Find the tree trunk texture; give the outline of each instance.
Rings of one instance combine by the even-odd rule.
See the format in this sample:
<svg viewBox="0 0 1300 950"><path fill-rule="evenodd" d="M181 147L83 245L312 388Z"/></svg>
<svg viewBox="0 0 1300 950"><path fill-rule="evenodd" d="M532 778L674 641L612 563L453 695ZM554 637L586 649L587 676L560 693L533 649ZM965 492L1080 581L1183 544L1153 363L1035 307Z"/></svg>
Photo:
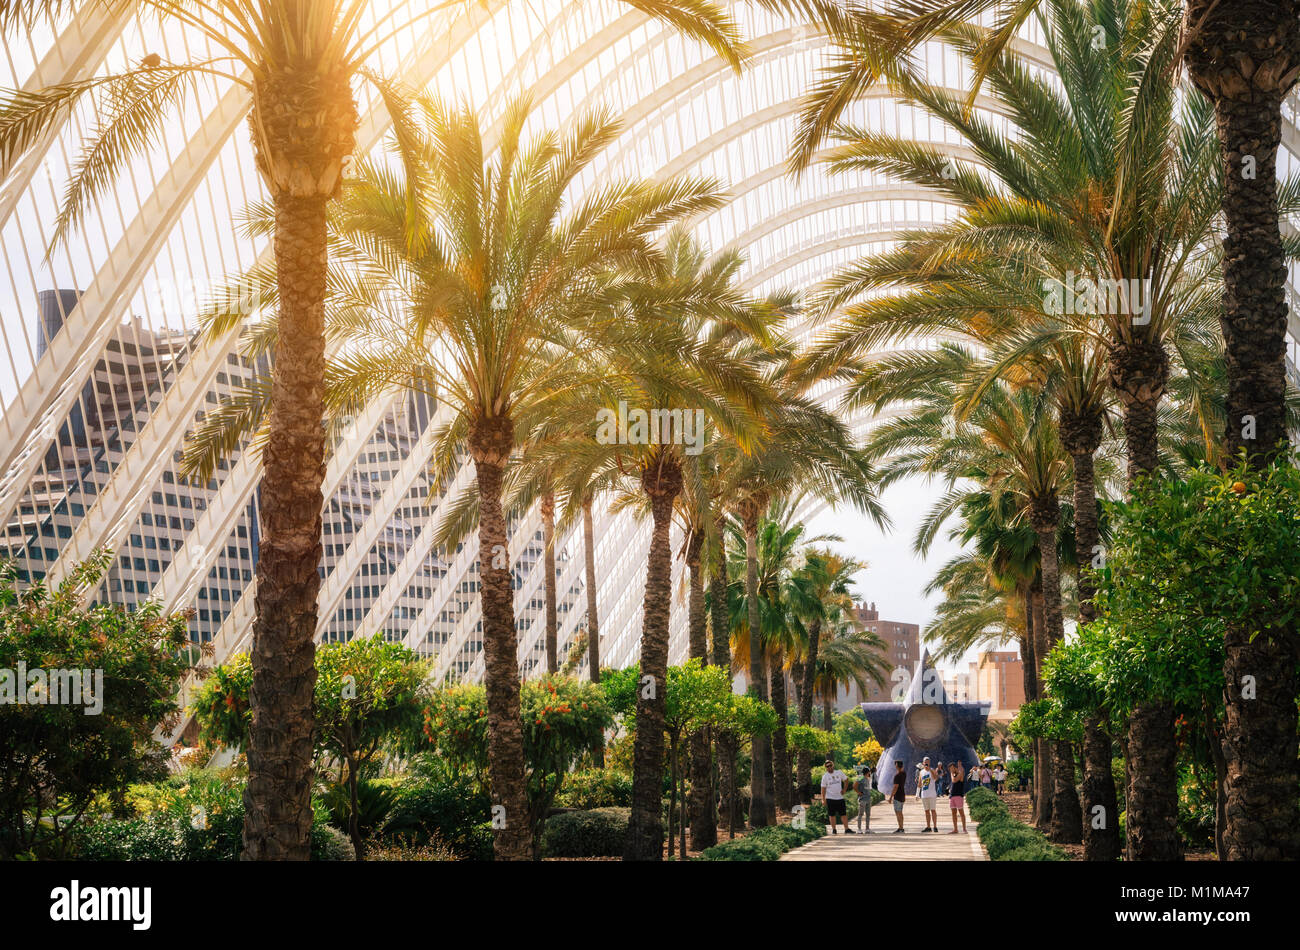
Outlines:
<svg viewBox="0 0 1300 950"><path fill-rule="evenodd" d="M1096 493L1094 456L1102 438L1102 418L1100 413L1078 413L1062 412L1060 422L1061 441L1072 458L1076 546L1078 562L1077 579L1080 624L1095 621L1096 611L1093 599L1096 590L1092 561L1100 551L1101 544ZM1119 835L1117 794L1111 769L1113 742L1103 727L1101 715L1085 716L1083 749L1084 759L1082 790L1084 859L1094 861L1114 861L1122 850Z"/></svg>
<svg viewBox="0 0 1300 950"><path fill-rule="evenodd" d="M772 738L772 752L774 783L774 804L781 812L790 813L793 805L793 793L791 765L788 748L786 730L788 711L786 684L782 650L778 648L771 658L770 675L772 704L776 711L778 724Z"/></svg>
<svg viewBox="0 0 1300 950"><path fill-rule="evenodd" d="M555 497L553 492L547 492L541 497L540 510L543 526L543 543L544 549L543 568L545 572L544 581L545 615L545 648L547 673L554 674L559 672L557 599L556 591L555 526Z"/></svg>
<svg viewBox="0 0 1300 950"><path fill-rule="evenodd" d="M758 548L757 543L758 521L762 506L750 499L742 512L746 546L746 592L750 645L750 684L756 698L768 701L758 588ZM774 782L770 736L756 735L751 739L752 753L750 823L752 829L775 824Z"/></svg>
<svg viewBox="0 0 1300 950"><path fill-rule="evenodd" d="M1035 500L1030 514L1038 540L1043 588L1045 629L1043 638L1044 656L1064 637L1063 617L1057 544L1060 516L1059 505L1055 496ZM1082 841L1082 815L1075 783L1075 765L1072 747L1068 740L1050 741L1054 784L1050 838L1057 843L1078 843Z"/></svg>
<svg viewBox="0 0 1300 950"><path fill-rule="evenodd" d="M808 656L803 666L803 681L799 699L799 721L801 725L811 726L817 658L819 650L821 623L820 619L814 619L809 628ZM800 750L798 757L796 786L802 803L811 805L811 753L805 750Z"/></svg>
<svg viewBox="0 0 1300 950"><path fill-rule="evenodd" d="M1277 207L1276 159L1281 137L1281 105L1300 73L1300 5L1294 0L1247 0L1226 4L1203 0L1188 0L1185 16L1185 56L1191 79L1214 105L1223 164L1224 270L1221 321L1226 347L1228 382L1226 431L1228 452L1234 457L1244 449L1257 465L1272 457L1287 440L1285 421L1285 337L1288 311L1284 286L1287 274Z"/></svg>
<svg viewBox="0 0 1300 950"><path fill-rule="evenodd" d="M1100 717L1090 714L1084 720L1083 821L1084 859L1090 861L1114 861L1120 856L1121 846L1118 830L1118 808L1117 793L1111 768L1111 761L1113 744L1110 736L1102 726Z"/></svg>
<svg viewBox="0 0 1300 950"><path fill-rule="evenodd" d="M661 860L664 837L661 816L667 656L671 599L671 546L670 535L674 500L681 491L683 480L680 464L670 452L659 451L641 473L641 484L651 503L653 529L648 561L643 610L640 674L644 683L647 676L651 687L638 690L634 746L633 800L624 856L626 860Z"/></svg>
<svg viewBox="0 0 1300 950"><path fill-rule="evenodd" d="M600 683L600 639L598 619L594 537L594 522L592 510L592 499L588 497L582 501L585 569L586 580L588 671L590 682ZM603 741L594 754L595 763L598 768L605 768Z"/></svg>
<svg viewBox="0 0 1300 950"><path fill-rule="evenodd" d="M1300 818L1297 814L1297 763L1296 697L1300 690L1296 675L1298 657L1293 637L1271 639L1261 631L1251 643L1250 632L1233 623L1226 634L1224 664L1226 717L1223 732L1223 753L1226 768L1225 849L1229 860L1294 860L1300 857Z"/></svg>
<svg viewBox="0 0 1300 950"><path fill-rule="evenodd" d="M269 438L263 455L261 494L262 539L258 561L252 648L251 725L247 752L249 779L244 795L243 858L250 860L309 860L310 852L315 669L314 659L322 527L324 460L324 299L327 265L326 197L275 196L275 243L280 311L272 386Z"/></svg>
<svg viewBox="0 0 1300 950"><path fill-rule="evenodd" d="M1051 746L1045 739L1035 739L1035 782L1037 793L1035 801L1034 824L1044 832L1050 831L1055 792ZM1046 634L1045 601L1040 577L1034 588L1033 597L1035 678L1038 685L1038 694L1041 699L1043 690L1041 676L1042 661L1046 653Z"/></svg>
<svg viewBox="0 0 1300 950"><path fill-rule="evenodd" d="M505 810L494 815L494 854L498 860L527 860L532 858L532 832L526 794L517 643L513 597L513 574L510 562L506 522L502 506L504 468L513 449L513 421L506 417L474 419L470 425L469 446L475 465L480 499L479 558L489 742L489 771L493 805Z"/></svg>
<svg viewBox="0 0 1300 950"><path fill-rule="evenodd" d="M1129 767L1126 800L1127 860L1158 861L1182 860L1182 846L1177 834L1177 749L1174 730L1174 713L1171 703L1147 702L1139 705L1130 716L1127 747Z"/></svg>
<svg viewBox="0 0 1300 950"><path fill-rule="evenodd" d="M1228 450L1234 456L1244 449L1253 465L1264 465L1285 443L1285 334L1288 310L1284 287L1287 274L1277 211L1276 161L1281 129L1281 105L1300 73L1300 6L1293 0L1249 0L1224 6L1204 0L1189 0L1186 7L1186 60L1193 81L1214 105L1223 161L1225 234L1222 326L1226 347L1228 382L1226 433ZM1222 747L1228 771L1225 846L1229 859L1300 859L1300 805L1297 800L1295 648L1266 642L1262 633L1250 644L1248 631L1230 628L1225 637L1225 698L1228 706ZM1256 699L1243 698L1243 680L1255 676ZM1294 629L1280 638L1294 644Z"/></svg>
<svg viewBox="0 0 1300 950"><path fill-rule="evenodd" d="M730 630L727 597L728 583L724 532L725 518L720 511L715 521L717 548L711 559L710 591L709 595L711 609L709 618L713 664L731 672ZM730 837L743 826L743 818L737 798L736 773L737 739L731 733L722 733L715 736L716 756L718 763L718 808L726 823Z"/></svg>
<svg viewBox="0 0 1300 950"><path fill-rule="evenodd" d="M1182 848L1176 832L1177 801L1176 741L1172 708L1168 703L1152 699L1139 702L1129 720L1126 747L1129 763L1126 796L1126 854L1130 860L1181 860ZM1157 411L1169 374L1169 360L1160 341L1140 339L1112 345L1110 356L1110 381L1123 406L1129 483L1156 470L1158 464Z"/></svg>
<svg viewBox="0 0 1300 950"><path fill-rule="evenodd" d="M690 759L690 793L689 798L691 845L694 850L701 851L717 843L717 817L712 776L711 745L706 730L698 730L690 735L688 742ZM702 559L702 550L705 537L702 531L694 531L688 541L686 561L690 573L689 616L689 641L690 657L708 665L709 659Z"/></svg>

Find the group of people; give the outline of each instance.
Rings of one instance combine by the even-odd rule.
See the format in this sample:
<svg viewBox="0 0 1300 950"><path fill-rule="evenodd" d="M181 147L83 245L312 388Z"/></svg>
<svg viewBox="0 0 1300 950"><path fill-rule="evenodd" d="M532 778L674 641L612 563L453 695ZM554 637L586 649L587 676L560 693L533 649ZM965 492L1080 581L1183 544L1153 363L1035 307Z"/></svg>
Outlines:
<svg viewBox="0 0 1300 950"><path fill-rule="evenodd" d="M932 764L927 755L917 767L916 793L925 814L926 826L922 833L939 833L937 801L940 795L947 796L953 824L952 834L967 833L964 797L967 789L979 785L1002 794L1008 772L1001 763L976 765L969 770L960 762ZM846 834L856 833L848 824L845 794L854 783L846 773L836 768L833 760L827 759L821 782L821 797L826 809L832 835L837 833L837 817ZM870 765L859 766L856 783L859 800L857 816L857 833L870 832L871 791L878 786L878 780ZM903 811L906 798L905 789L906 779L905 766L897 760L888 799L892 803L898 827L893 833L905 833Z"/></svg>

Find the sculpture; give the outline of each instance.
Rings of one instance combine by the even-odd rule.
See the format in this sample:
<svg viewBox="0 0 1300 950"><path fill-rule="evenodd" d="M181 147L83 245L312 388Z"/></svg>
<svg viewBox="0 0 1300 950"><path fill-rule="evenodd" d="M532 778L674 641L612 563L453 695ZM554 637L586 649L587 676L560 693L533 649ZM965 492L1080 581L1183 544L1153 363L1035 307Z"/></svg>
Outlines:
<svg viewBox="0 0 1300 950"><path fill-rule="evenodd" d="M877 764L878 788L887 794L892 786L896 761L903 761L906 778L905 790L908 795L915 794L917 766L927 755L933 764L961 761L968 771L979 762L974 745L979 739L991 706L989 702L952 702L948 697L939 674L930 663L929 654L926 650L901 703L862 703L861 707L876 738L885 748Z"/></svg>

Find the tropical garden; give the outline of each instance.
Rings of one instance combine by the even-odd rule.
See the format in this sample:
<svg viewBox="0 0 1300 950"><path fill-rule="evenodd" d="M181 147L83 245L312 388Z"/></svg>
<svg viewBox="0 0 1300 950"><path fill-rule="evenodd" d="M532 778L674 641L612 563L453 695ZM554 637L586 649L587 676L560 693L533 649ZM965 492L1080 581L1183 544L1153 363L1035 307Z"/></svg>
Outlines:
<svg viewBox="0 0 1300 950"><path fill-rule="evenodd" d="M240 211L240 226L274 252L204 310L203 334L241 333L240 349L267 369L205 414L186 441L184 471L202 482L242 444L260 453L262 532L252 650L211 667L174 616L82 603L78 590L105 569L101 557L52 589L0 575L0 655L41 655L48 666L118 666L134 690L107 690L103 719L52 721L50 707L2 706L0 857L501 860L576 858L768 860L821 834L817 762L870 763L882 752L859 713L833 714L837 696L890 680L883 643L854 614L855 581L867 567L843 538L811 535L809 511L851 508L888 527L882 492L901 479L927 479L937 492L914 543L923 554L943 535L962 547L928 582L940 602L925 637L942 658L1009 641L1020 647L1027 700L1009 733L1032 775L1034 830L1015 827L989 802L987 851L1051 861L1077 843L1085 860L1168 860L1202 847L1224 860L1300 858L1300 543L1300 475L1288 439L1300 420L1295 372L1285 358L1287 265L1300 254L1291 223L1300 209L1300 179L1278 174L1281 102L1300 74L1300 21L1282 4L1036 0L972 25L993 3L909 0L872 7L808 0L763 4L818 24L835 55L809 88L789 155L790 173L874 171L934 193L953 213L841 268L815 287L757 295L742 287L743 250L705 247L690 222L728 202L727 183L700 176L603 178L601 156L622 131L619 117L598 108L553 125L521 95L495 117L385 78L371 61L358 1L137 2L211 37L223 54L211 61L161 62L56 88L6 93L0 104L0 171L85 97L107 109L68 190L59 234L73 233L134 152L159 135L197 77L219 70L247 87L264 202ZM393 391L425 397L440 410L429 465L436 489L470 465L474 478L447 497L438 543L477 546L483 682L439 681L416 652L360 629L345 643L316 646L323 478L330 435ZM604 666L593 509L623 512L647 526L637 664ZM544 523L545 675L521 678L512 529L534 508ZM585 635L563 655L556 604L555 532L582 522L587 596ZM710 3L634 3L744 69L746 46L725 9ZM853 124L847 108L876 83L950 132L943 145ZM353 159L360 83L382 99L393 127L387 152ZM970 88L935 85L909 53L936 44L961 60ZM626 405L654 411L645 438L607 439L599 420ZM151 730L174 719L192 721L196 744L163 754ZM1019 51L1017 30L1037 29L1050 70ZM266 304L251 319L236 300L250 285ZM174 699L185 676L202 682L184 707Z"/></svg>

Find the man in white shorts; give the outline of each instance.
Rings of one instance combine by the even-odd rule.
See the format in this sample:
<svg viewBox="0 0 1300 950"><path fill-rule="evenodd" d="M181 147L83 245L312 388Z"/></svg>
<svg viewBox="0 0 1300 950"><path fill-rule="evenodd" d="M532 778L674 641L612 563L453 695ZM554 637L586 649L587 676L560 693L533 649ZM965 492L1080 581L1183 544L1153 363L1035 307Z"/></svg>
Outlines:
<svg viewBox="0 0 1300 950"><path fill-rule="evenodd" d="M844 797L844 793L849 780L847 774L835 767L833 761L829 759L825 763L825 771L821 780L821 797L827 811L831 834L836 834L836 817L840 819L846 834L854 834L853 829L849 827L847 816L847 804Z"/></svg>
<svg viewBox="0 0 1300 950"><path fill-rule="evenodd" d="M917 784L918 795L924 810L926 826L922 833L930 832L938 833L937 802L938 792L936 776L931 766L930 760L928 756L923 759L921 770L918 775Z"/></svg>

